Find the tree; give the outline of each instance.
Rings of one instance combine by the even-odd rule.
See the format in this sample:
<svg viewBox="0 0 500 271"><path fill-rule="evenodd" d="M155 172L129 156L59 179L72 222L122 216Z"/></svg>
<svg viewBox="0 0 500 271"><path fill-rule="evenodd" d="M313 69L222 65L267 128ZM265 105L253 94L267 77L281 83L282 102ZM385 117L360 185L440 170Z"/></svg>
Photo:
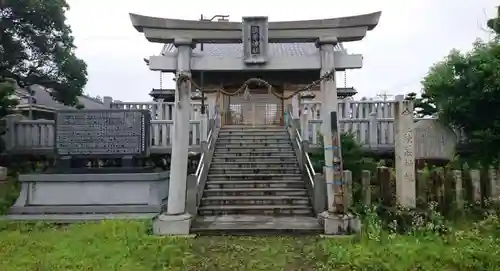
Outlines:
<svg viewBox="0 0 500 271"><path fill-rule="evenodd" d="M491 29L498 35L500 35L500 6L498 7L497 8L497 17L489 20L488 19L487 26Z"/></svg>
<svg viewBox="0 0 500 271"><path fill-rule="evenodd" d="M497 41L486 42L477 41L470 52L464 53L454 50L442 61L430 68L429 72L422 82L424 95L429 98L430 102L436 106L438 114L440 120L464 131L469 143L477 158L483 162L488 163L498 159L500 152L500 45Z"/></svg>
<svg viewBox="0 0 500 271"><path fill-rule="evenodd" d="M31 85L38 84L53 90L53 97L64 104L74 106L78 104L77 98L81 93L87 81L86 63L75 56L75 47L70 27L66 22L66 11L70 8L65 0L0 0L0 83L2 87L0 91L0 103L12 94L12 89L6 85L14 79L16 85L27 89ZM2 108L7 104L0 104Z"/></svg>
<svg viewBox="0 0 500 271"><path fill-rule="evenodd" d="M10 112L11 114L11 109L18 104L18 103L17 99L14 99L13 96L15 94L16 82L12 79L8 78L10 79L5 79L4 81L0 81L0 116L4 116L9 114ZM2 134L1 130L0 134Z"/></svg>
<svg viewBox="0 0 500 271"><path fill-rule="evenodd" d="M365 153L360 144L356 140L352 134L346 133L342 133L340 138L341 140L341 145L343 165L343 169L352 171L354 180L359 180L361 176L361 171L366 169L373 171L377 166L373 159L364 157ZM324 156L323 139L322 135L318 135L318 141L320 145L320 148L314 152L313 151L310 155L311 162L316 172L323 173L323 166L325 165Z"/></svg>
<svg viewBox="0 0 500 271"><path fill-rule="evenodd" d="M437 110L430 97L424 93L419 98L417 94L418 93L412 92L410 93L409 93L405 96L405 100L410 100L414 101L414 117L418 118L429 117L427 116L432 116L437 113Z"/></svg>

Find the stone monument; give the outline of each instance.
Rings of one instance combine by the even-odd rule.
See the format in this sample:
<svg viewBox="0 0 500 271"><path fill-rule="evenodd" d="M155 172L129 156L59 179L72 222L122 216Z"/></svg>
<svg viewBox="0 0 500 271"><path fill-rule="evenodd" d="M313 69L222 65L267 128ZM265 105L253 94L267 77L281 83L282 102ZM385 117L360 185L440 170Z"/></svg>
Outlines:
<svg viewBox="0 0 500 271"><path fill-rule="evenodd" d="M455 154L455 151L457 143L457 135L452 129L440 123L435 119L423 119L416 122L414 127L415 131L415 159L420 160L435 160L448 161L452 159Z"/></svg>
<svg viewBox="0 0 500 271"><path fill-rule="evenodd" d="M149 155L150 137L149 139L150 116L148 111L136 110L105 109L107 110L82 110L60 111L56 112L55 137L55 149L58 161L55 168L44 174L24 174L19 176L21 187L20 196L10 210L10 214L105 214L128 213L149 213L153 215L161 211L168 192L168 172L154 172L152 168L143 167L140 159Z"/></svg>

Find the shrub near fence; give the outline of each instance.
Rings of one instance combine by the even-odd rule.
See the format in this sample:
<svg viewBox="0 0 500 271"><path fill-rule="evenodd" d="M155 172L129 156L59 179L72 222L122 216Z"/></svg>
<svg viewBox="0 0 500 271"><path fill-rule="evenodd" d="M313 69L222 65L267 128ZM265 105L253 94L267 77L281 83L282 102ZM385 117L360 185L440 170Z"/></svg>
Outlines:
<svg viewBox="0 0 500 271"><path fill-rule="evenodd" d="M462 170L456 170L446 167L426 168L422 170L417 170L416 191L416 197L417 209L424 210L428 209L430 205L435 206L440 213L444 215L452 215L470 210L473 213L480 209L484 211L494 207L495 199L499 198L500 194L500 181L498 177L500 169L491 167L483 169L470 169L465 165ZM378 204L384 207L396 207L398 201L396 197L396 191L397 187L393 168L383 167L379 167L373 172L366 170L362 171L360 180L352 180L352 172L345 170L344 177L351 178L351 180L346 180L347 187L345 192L349 193L351 206L367 206Z"/></svg>

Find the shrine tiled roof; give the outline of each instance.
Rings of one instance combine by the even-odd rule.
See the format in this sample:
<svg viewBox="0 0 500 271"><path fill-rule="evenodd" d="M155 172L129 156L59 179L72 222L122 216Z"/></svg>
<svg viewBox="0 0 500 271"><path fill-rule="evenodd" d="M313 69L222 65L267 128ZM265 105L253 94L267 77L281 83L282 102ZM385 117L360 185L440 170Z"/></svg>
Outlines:
<svg viewBox="0 0 500 271"><path fill-rule="evenodd" d="M269 56L300 56L318 54L318 49L314 43L269 43ZM240 43L236 44L203 44L203 51L201 51L201 46L199 43L193 51L193 53L198 54L204 54L212 56L229 57L237 57L243 55L243 45ZM161 53L170 52L174 52L177 50L173 44L166 44L163 49ZM336 49L340 51L340 47Z"/></svg>
<svg viewBox="0 0 500 271"><path fill-rule="evenodd" d="M73 107L67 106L53 99L51 95L49 90L38 85L34 85L30 87L34 93L33 96L34 100L34 104L46 106L56 110L63 110L74 109ZM79 102L87 109L104 109L105 107L101 100L84 95L78 97ZM27 91L23 89L17 89L17 95L22 97L23 96L27 96L29 95Z"/></svg>

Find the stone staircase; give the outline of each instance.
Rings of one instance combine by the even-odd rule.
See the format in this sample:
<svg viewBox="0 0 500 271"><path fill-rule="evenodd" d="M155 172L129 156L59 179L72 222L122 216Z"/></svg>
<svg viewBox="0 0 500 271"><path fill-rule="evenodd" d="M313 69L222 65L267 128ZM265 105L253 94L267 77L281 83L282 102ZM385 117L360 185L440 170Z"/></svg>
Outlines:
<svg viewBox="0 0 500 271"><path fill-rule="evenodd" d="M318 231L319 226L313 212L307 190L300 171L298 162L289 137L282 126L262 126L258 127L244 126L227 126L220 129L206 184L198 211L198 217L195 221L193 228L197 231L247 231L251 232L260 230L267 231L277 230L282 231Z"/></svg>

